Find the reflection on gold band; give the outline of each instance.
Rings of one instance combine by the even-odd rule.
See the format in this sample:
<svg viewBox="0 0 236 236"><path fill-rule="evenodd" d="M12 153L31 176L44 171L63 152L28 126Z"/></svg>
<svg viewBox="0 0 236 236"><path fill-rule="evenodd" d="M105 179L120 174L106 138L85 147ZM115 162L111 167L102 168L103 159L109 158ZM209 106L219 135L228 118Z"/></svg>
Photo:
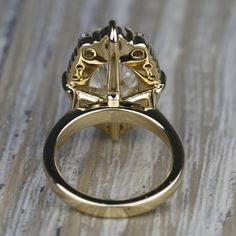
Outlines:
<svg viewBox="0 0 236 236"><path fill-rule="evenodd" d="M45 166L45 171L52 189L61 196L64 200L66 202L80 211L94 216L118 218L137 215L148 211L154 208L163 202L175 191L179 184L183 173L183 150L182 145L175 131L161 113L156 110L142 111L138 111L127 108L101 108L88 111L81 111L77 110L73 111L62 118L52 131L45 146L44 158ZM172 166L165 180L154 190L142 196L136 198L125 200L114 200L96 199L81 193L74 189L65 182L60 172L55 159L55 150L59 148L71 135L88 126L101 124L104 123L126 123L142 127L149 130L159 137L169 148L172 159Z"/></svg>

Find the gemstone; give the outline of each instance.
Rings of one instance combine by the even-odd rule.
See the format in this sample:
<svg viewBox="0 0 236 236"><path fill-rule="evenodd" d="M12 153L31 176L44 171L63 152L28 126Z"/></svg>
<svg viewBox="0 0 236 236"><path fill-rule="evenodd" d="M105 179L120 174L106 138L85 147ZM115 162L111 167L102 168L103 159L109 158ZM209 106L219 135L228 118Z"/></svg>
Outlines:
<svg viewBox="0 0 236 236"><path fill-rule="evenodd" d="M103 66L98 67L90 79L89 88L89 92L93 94L98 95L102 97L105 97L107 94L107 66L105 65L101 65Z"/></svg>
<svg viewBox="0 0 236 236"><path fill-rule="evenodd" d="M124 65L120 65L120 92L121 97L124 97L129 96L135 94L138 90L138 82L135 74L131 69ZM108 68L107 64L103 64L105 65L100 66L93 74L90 80L89 88L89 92L101 96L105 98L107 94L107 84L108 72Z"/></svg>

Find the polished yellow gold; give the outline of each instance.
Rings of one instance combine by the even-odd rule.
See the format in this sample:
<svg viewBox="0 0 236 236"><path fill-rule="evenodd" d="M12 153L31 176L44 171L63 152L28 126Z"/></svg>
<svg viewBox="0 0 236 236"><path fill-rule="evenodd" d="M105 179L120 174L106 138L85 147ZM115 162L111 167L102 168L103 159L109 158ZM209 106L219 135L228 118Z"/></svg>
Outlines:
<svg viewBox="0 0 236 236"><path fill-rule="evenodd" d="M63 87L72 96L72 111L66 114L53 128L45 144L44 153L44 163L46 176L53 190L57 193L68 203L80 211L94 216L115 218L133 216L149 211L165 201L176 189L181 181L184 163L184 154L181 142L177 134L168 121L157 109L157 103L165 84L165 75L160 69L156 58L145 36L140 33L134 33L131 29L118 27L115 21L111 20L108 26L91 33L86 33L81 36L73 53L67 71L62 75ZM130 128L139 126L149 130L162 140L168 146L172 160L172 165L163 183L151 191L139 197L125 200L118 200L98 199L84 194L71 187L63 178L55 157L55 153L60 147L71 135L88 126L95 126L110 134L113 140L117 140L125 132Z"/></svg>

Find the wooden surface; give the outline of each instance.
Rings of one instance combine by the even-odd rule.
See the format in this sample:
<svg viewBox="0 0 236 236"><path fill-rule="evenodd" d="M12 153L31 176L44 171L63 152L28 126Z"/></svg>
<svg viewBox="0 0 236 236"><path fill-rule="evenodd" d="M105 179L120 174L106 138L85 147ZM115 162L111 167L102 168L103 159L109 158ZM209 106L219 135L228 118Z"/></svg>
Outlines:
<svg viewBox="0 0 236 236"><path fill-rule="evenodd" d="M110 1L80 0L0 0L0 169L0 235L16 236L27 235L109 235L181 235L205 235L212 236L223 235L228 236L235 235L236 229L236 127L235 123L236 119L236 2L232 0L218 0L195 1L181 0L158 1L128 0ZM42 153L45 140L50 130L57 120L70 109L70 102L61 87L61 74L65 69L79 34L106 25L111 17L115 17L121 26L127 26L147 34L159 58L160 64L167 75L167 85L158 107L174 125L182 138L186 154L186 168L183 184L170 200L152 212L135 218L116 220L92 218L74 211L61 201L49 188L45 180L42 165ZM60 155L64 173L68 181L82 191L98 197L124 198L134 196L152 189L162 177L168 160L165 156L166 149L149 133L140 129L129 132L118 143L112 143L108 137L93 127L81 132L65 145Z"/></svg>

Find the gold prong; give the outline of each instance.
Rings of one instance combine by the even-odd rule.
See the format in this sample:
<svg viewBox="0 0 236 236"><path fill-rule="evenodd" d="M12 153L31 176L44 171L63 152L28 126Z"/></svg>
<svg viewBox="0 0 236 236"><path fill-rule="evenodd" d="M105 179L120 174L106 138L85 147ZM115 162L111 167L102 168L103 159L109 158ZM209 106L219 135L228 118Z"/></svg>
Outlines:
<svg viewBox="0 0 236 236"><path fill-rule="evenodd" d="M115 105L115 106L119 106L120 94L120 80L119 59L119 36L117 26L115 20L111 20L109 23L109 34L108 55L108 93L107 97L108 99L108 105L109 107Z"/></svg>

